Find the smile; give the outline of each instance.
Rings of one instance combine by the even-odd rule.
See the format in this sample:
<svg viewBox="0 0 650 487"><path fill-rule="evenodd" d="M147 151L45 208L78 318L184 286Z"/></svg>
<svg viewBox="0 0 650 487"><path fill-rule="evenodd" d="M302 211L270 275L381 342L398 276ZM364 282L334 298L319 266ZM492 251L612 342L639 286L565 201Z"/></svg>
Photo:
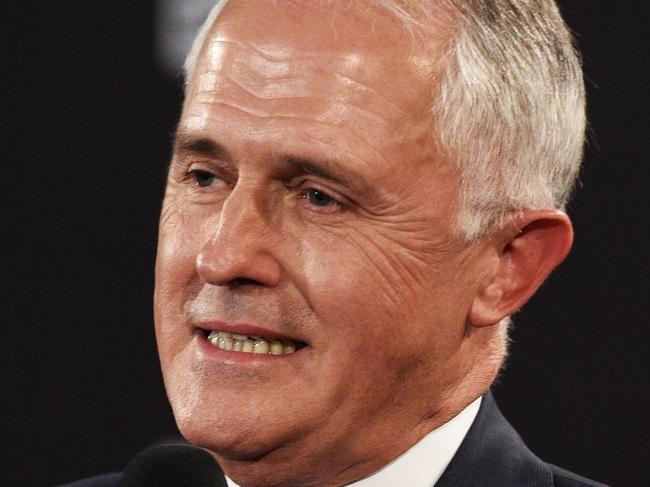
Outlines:
<svg viewBox="0 0 650 487"><path fill-rule="evenodd" d="M280 355L290 354L302 347L291 340L281 340L271 339L259 336L240 335L222 331L212 331L207 335L207 339L210 344L223 350L244 353Z"/></svg>

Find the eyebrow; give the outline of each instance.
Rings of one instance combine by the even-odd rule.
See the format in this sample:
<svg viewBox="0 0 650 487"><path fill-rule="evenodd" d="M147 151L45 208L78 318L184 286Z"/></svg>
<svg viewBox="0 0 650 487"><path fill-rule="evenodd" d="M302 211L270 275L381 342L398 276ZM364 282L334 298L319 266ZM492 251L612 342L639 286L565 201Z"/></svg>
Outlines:
<svg viewBox="0 0 650 487"><path fill-rule="evenodd" d="M364 192L375 196L375 192L364 178L354 171L345 169L345 164L333 158L319 158L305 157L289 154L273 154L269 159L280 163L288 169L315 176L335 183L357 192ZM212 138L201 136L195 136L189 131L180 129L174 134L173 141L174 152L188 152L207 156L227 162L232 164L233 158L224 146Z"/></svg>
<svg viewBox="0 0 650 487"><path fill-rule="evenodd" d="M173 147L175 152L190 152L209 156L231 162L232 159L229 153L223 145L210 138L204 137L194 137L189 132L182 130L178 130L173 137Z"/></svg>
<svg viewBox="0 0 650 487"><path fill-rule="evenodd" d="M290 167L297 169L306 174L312 175L323 179L328 180L346 187L350 187L352 183L357 183L359 186L363 179L359 175L342 170L340 170L341 164L335 161L324 159L314 159L288 155L284 155L277 158Z"/></svg>

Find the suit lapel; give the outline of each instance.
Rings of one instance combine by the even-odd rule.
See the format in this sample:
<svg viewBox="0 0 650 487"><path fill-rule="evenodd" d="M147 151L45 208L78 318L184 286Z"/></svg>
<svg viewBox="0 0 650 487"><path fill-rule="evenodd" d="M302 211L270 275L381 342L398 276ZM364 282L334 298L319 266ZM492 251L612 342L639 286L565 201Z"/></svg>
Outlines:
<svg viewBox="0 0 650 487"><path fill-rule="evenodd" d="M480 409L474 422L449 465L434 487L553 487L553 482L551 469L530 451L516 432L499 410L490 391L484 396Z"/></svg>

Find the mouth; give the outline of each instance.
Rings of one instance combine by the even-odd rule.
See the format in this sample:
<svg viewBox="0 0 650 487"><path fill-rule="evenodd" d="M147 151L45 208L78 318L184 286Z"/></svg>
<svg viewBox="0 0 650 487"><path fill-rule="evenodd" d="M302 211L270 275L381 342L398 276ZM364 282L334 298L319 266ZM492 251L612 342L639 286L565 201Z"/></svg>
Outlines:
<svg viewBox="0 0 650 487"><path fill-rule="evenodd" d="M213 347L226 351L244 354L269 355L279 356L292 354L306 347L307 344L298 340L285 338L266 336L259 334L250 335L234 333L223 330L210 330L201 328L200 330L208 344Z"/></svg>

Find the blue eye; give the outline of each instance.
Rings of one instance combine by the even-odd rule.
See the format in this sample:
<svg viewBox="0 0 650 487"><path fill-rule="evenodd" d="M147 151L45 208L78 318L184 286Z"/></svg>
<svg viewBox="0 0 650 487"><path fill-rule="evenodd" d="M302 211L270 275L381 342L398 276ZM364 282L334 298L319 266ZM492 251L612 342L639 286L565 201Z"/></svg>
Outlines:
<svg viewBox="0 0 650 487"><path fill-rule="evenodd" d="M203 187L207 187L211 185L216 179L215 175L209 172L205 171L196 170L192 171L194 179L196 186Z"/></svg>
<svg viewBox="0 0 650 487"><path fill-rule="evenodd" d="M325 193L321 191L311 188L313 189L308 189L305 195L308 200L312 204L316 206L324 207L332 205L337 203L334 199Z"/></svg>

